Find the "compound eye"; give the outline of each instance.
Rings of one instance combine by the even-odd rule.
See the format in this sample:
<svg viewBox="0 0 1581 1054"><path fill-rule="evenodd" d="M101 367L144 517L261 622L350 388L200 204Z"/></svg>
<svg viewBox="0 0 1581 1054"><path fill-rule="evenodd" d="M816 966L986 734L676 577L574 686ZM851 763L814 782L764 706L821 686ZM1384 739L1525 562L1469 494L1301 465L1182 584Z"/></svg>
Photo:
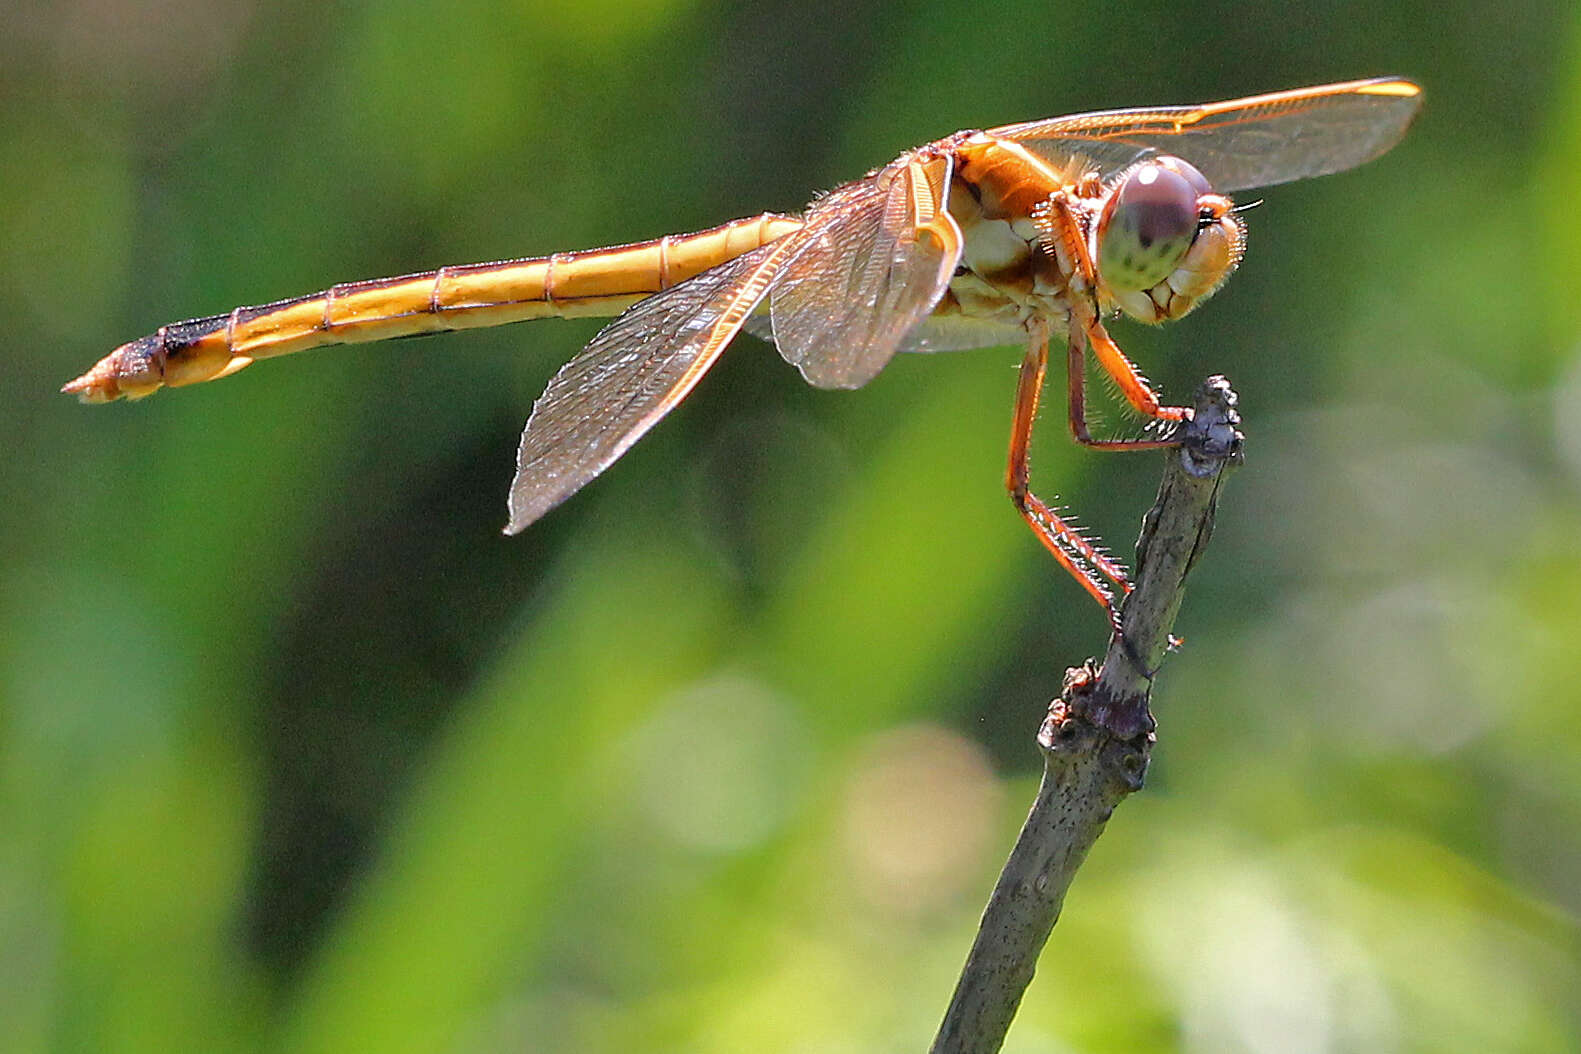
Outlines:
<svg viewBox="0 0 1581 1054"><path fill-rule="evenodd" d="M1137 291L1152 288L1171 274L1192 243L1198 227L1198 190L1183 172L1159 162L1147 162L1129 173L1114 194L1106 224L1100 236L1099 269L1105 281L1114 289ZM1199 172L1176 159L1170 158L1188 170L1206 185Z"/></svg>
<svg viewBox="0 0 1581 1054"><path fill-rule="evenodd" d="M1207 179L1197 168L1180 158L1164 154L1156 159L1156 163L1165 168L1182 176L1191 184L1195 192L1199 197L1212 194L1213 190Z"/></svg>

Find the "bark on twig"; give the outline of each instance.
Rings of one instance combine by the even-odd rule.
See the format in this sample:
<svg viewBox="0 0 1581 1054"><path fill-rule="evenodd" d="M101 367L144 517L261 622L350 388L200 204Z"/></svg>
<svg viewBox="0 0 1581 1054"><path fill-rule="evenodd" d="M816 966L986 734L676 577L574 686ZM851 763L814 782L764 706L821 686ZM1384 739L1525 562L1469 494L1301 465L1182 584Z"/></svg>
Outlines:
<svg viewBox="0 0 1581 1054"><path fill-rule="evenodd" d="M1112 640L1101 668L1091 661L1067 671L1063 692L1051 705L1038 737L1045 761L1043 779L1031 811L995 887L932 1050L933 1054L992 1054L1000 1048L1076 872L1116 805L1143 784L1156 727L1148 705L1152 680L1173 642L1170 632L1184 594L1184 580L1211 534L1217 495L1226 471L1241 460L1235 395L1223 377L1211 377L1196 392L1193 420L1184 427L1182 448L1170 451L1156 503L1143 520L1133 589L1122 612L1122 632Z"/></svg>

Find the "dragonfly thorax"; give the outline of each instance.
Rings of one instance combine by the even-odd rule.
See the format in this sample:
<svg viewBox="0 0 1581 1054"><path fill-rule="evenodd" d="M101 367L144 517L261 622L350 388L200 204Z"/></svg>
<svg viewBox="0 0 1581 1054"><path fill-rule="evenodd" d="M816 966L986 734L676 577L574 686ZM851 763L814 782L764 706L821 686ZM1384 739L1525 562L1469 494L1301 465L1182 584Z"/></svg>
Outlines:
<svg viewBox="0 0 1581 1054"><path fill-rule="evenodd" d="M948 207L962 234L962 250L959 264L949 284L946 310L970 318L1021 326L1033 315L1052 317L1066 313L1070 271L1043 243L1043 235L1033 214L1012 214L978 189L958 180L952 187Z"/></svg>

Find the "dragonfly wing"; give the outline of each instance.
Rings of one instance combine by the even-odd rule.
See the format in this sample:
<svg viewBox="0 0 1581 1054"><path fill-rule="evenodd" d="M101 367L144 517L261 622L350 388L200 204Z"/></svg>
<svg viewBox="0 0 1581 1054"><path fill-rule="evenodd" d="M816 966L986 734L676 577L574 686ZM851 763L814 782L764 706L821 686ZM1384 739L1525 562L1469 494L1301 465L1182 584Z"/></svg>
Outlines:
<svg viewBox="0 0 1581 1054"><path fill-rule="evenodd" d="M1293 181L1352 168L1383 154L1400 140L1421 104L1421 91L1415 83L1395 78L1379 78L1293 90L1205 105L1103 111L999 127L988 134L1020 143L1064 171L1079 175L1083 168L1095 168L1106 178L1146 153L1176 154L1202 171L1216 190L1226 192Z"/></svg>
<svg viewBox="0 0 1581 1054"><path fill-rule="evenodd" d="M1025 345L1028 331L1021 326L987 320L963 318L957 315L933 315L912 329L901 341L898 350L902 352L945 352L1011 345Z"/></svg>
<svg viewBox="0 0 1581 1054"><path fill-rule="evenodd" d="M903 353L925 353L969 350L1026 343L1025 327L1003 322L964 317L954 314L945 315L933 314L914 326L899 342L896 351ZM751 335L772 343L774 339L770 318L760 311L749 318L742 328Z"/></svg>
<svg viewBox="0 0 1581 1054"><path fill-rule="evenodd" d="M773 335L771 318L761 307L758 311L752 314L742 326L743 331L766 342L773 343Z"/></svg>
<svg viewBox="0 0 1581 1054"><path fill-rule="evenodd" d="M522 530L601 473L689 393L765 295L785 262L794 258L801 238L795 234L761 247L638 302L601 331L578 356L561 369L535 404L521 440L509 502L508 535Z"/></svg>
<svg viewBox="0 0 1581 1054"><path fill-rule="evenodd" d="M928 316L946 289L961 254L962 233L945 208L951 170L948 154L924 159L904 157L865 180L842 187L811 206L803 232L808 245L776 280L771 307L773 337L783 357L798 368L809 383L822 388L857 388L871 380L900 347L906 335Z"/></svg>

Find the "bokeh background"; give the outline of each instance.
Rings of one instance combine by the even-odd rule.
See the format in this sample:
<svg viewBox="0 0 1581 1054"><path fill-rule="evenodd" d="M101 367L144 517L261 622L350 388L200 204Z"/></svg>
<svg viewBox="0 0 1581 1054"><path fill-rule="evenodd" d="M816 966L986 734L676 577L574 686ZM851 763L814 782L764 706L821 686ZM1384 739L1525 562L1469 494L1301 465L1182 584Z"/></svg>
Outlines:
<svg viewBox="0 0 1581 1054"><path fill-rule="evenodd" d="M673 0L427 4L412 0L6 0L0 17L0 689L0 1049L8 1051L921 1051L933 1034L990 885L1036 784L1035 728L1064 668L1103 647L1102 619L1027 534L1001 490L1017 349L900 359L861 393L813 392L762 343L733 347L688 402L605 477L519 539L499 536L518 431L537 392L597 324L560 322L315 353L132 405L83 409L54 390L113 346L167 322L382 274L642 238L782 208L952 130L1117 105L1193 101L1390 72L1420 79L1428 105L1401 147L1364 170L1266 192L1241 273L1195 316L1160 331L1119 322L1116 337L1173 396L1222 371L1240 390L1250 448L1177 628L1188 641L1158 680L1159 745L1146 791L1120 809L1077 881L1007 1048L1012 1051L1572 1051L1581 1039L1581 15L1559 1L1259 4L862 1L800 7ZM1158 457L1079 453L1064 437L1054 395L1034 472L1125 553L1157 481Z"/></svg>

